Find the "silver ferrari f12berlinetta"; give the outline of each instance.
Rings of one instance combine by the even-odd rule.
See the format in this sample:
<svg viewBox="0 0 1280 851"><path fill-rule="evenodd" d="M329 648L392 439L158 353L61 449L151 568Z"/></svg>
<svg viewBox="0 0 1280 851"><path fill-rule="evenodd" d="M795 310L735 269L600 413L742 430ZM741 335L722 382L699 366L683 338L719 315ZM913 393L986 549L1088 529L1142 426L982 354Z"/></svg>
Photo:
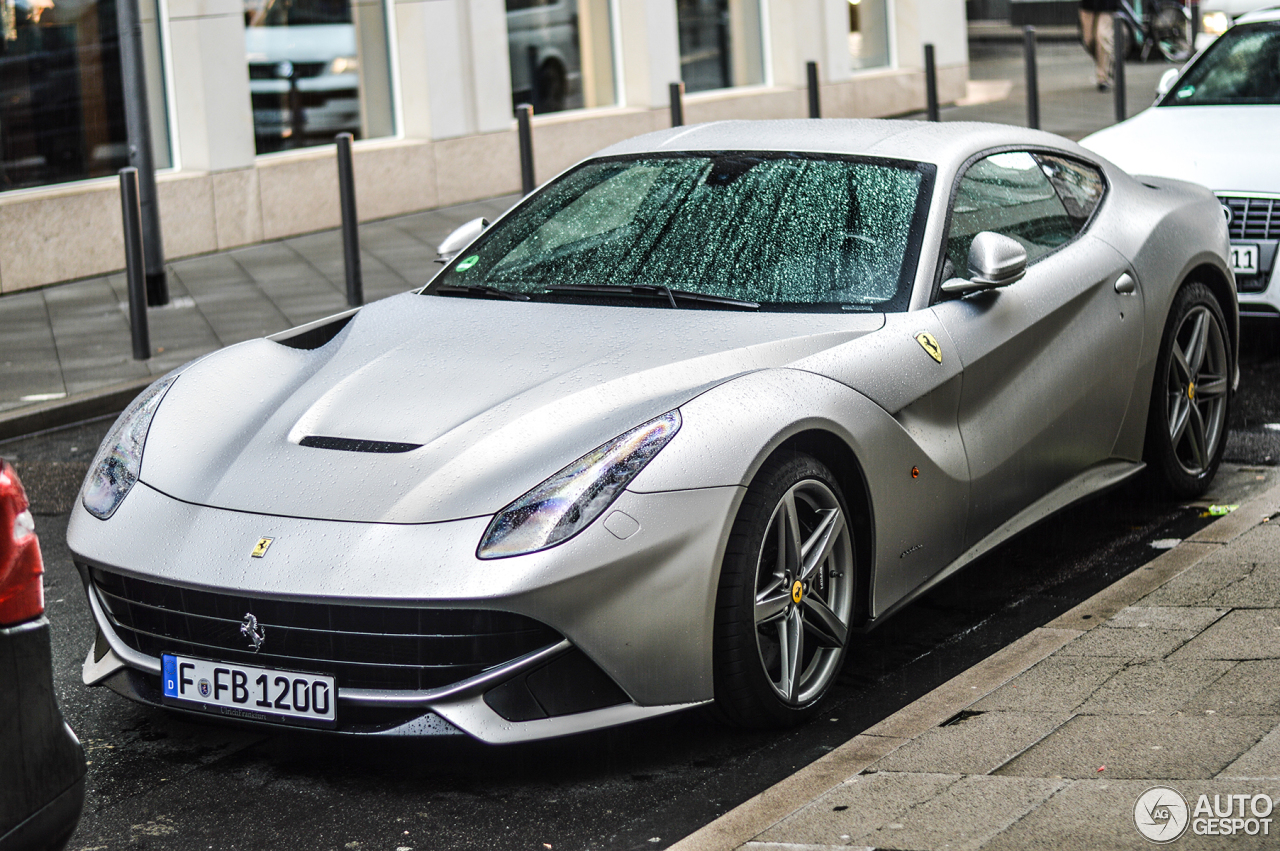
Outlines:
<svg viewBox="0 0 1280 851"><path fill-rule="evenodd" d="M850 632L872 628L921 593L1049 513L1140 473L1183 499L1204 491L1220 463L1236 374L1237 306L1222 208L1209 190L1176 180L1132 177L1091 152L1051 134L997 125L828 120L718 123L659 132L611 146L548 183L494 222L467 223L440 246L445 266L425 288L207 356L156 381L118 418L93 463L67 533L98 629L83 676L146 703L262 724L310 726L348 733L472 736L491 744L558 736L709 704L728 723L758 727L794 724L814 714L844 664Z"/></svg>

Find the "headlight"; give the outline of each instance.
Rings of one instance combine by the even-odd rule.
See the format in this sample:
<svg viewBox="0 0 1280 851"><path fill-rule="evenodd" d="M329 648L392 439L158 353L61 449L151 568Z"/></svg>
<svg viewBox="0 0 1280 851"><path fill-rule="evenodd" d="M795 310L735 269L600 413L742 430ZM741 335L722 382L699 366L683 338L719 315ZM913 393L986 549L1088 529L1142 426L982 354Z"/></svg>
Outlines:
<svg viewBox="0 0 1280 851"><path fill-rule="evenodd" d="M608 442L567 466L497 513L483 536L477 554L482 560L530 553L555 546L581 531L597 518L679 429L681 419L678 411L671 411Z"/></svg>
<svg viewBox="0 0 1280 851"><path fill-rule="evenodd" d="M84 485L82 503L89 512L99 519L106 520L113 514L138 479L144 444L153 417L161 400L178 375L172 375L161 379L151 385L121 414L106 437L92 464Z"/></svg>
<svg viewBox="0 0 1280 851"><path fill-rule="evenodd" d="M329 66L328 72L335 75L351 73L357 73L359 66L358 56L340 56L333 59Z"/></svg>
<svg viewBox="0 0 1280 851"><path fill-rule="evenodd" d="M1231 23L1230 19L1224 11L1211 11L1204 13L1202 20L1202 31L1213 36L1218 36L1225 32L1229 27Z"/></svg>

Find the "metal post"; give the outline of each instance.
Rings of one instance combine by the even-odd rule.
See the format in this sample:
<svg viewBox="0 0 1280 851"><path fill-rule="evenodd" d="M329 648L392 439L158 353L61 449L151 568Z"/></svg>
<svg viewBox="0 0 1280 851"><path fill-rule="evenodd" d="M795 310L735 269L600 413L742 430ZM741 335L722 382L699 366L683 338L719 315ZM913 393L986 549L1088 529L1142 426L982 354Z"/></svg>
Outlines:
<svg viewBox="0 0 1280 851"><path fill-rule="evenodd" d="M139 192L138 169L128 166L119 171L119 180L122 214L133 359L148 360L151 355L147 315L147 298L144 263L144 253Z"/></svg>
<svg viewBox="0 0 1280 851"><path fill-rule="evenodd" d="M147 303L153 306L166 305L169 301L155 180L140 17L137 0L117 0L116 7L124 107L128 140L130 166L137 169L143 240Z"/></svg>
<svg viewBox="0 0 1280 851"><path fill-rule="evenodd" d="M536 109L541 109L542 101L538 88L539 62L538 47L532 44L527 46L526 56L529 78L529 94L530 104Z"/></svg>
<svg viewBox="0 0 1280 851"><path fill-rule="evenodd" d="M935 49L933 43L925 43L924 48L926 99L927 119L931 122L940 122L937 88Z"/></svg>
<svg viewBox="0 0 1280 851"><path fill-rule="evenodd" d="M1034 26L1026 25L1024 29L1024 49L1026 84L1027 125L1033 129L1040 129L1040 124L1037 65L1036 54L1036 32Z"/></svg>
<svg viewBox="0 0 1280 851"><path fill-rule="evenodd" d="M1190 34L1189 32L1190 47L1193 54L1195 53L1195 44L1201 25L1200 6L1198 2L1192 2L1189 4L1190 18Z"/></svg>
<svg viewBox="0 0 1280 851"><path fill-rule="evenodd" d="M533 113L533 107L528 104L517 105L516 111L518 124L519 147L522 182L522 194L527 195L534 191L536 186L531 125L531 120Z"/></svg>
<svg viewBox="0 0 1280 851"><path fill-rule="evenodd" d="M305 113L299 86L298 76L296 66L291 63L287 63L290 69L288 77L289 88L287 99L290 118L290 130L288 148L299 148L305 146Z"/></svg>
<svg viewBox="0 0 1280 851"><path fill-rule="evenodd" d="M816 61L809 61L806 66L807 78L809 119L821 118L818 64Z"/></svg>
<svg viewBox="0 0 1280 851"><path fill-rule="evenodd" d="M1113 14L1113 20L1114 100L1116 122L1125 121L1126 115L1125 56L1127 49L1126 27L1124 22L1118 14Z"/></svg>
<svg viewBox="0 0 1280 851"><path fill-rule="evenodd" d="M671 127L683 126L684 122L683 106L684 82L676 82L670 84L669 89L670 109Z"/></svg>
<svg viewBox="0 0 1280 851"><path fill-rule="evenodd" d="M345 132L337 135L336 140L345 276L348 307L357 307L364 303L359 243L357 210L352 151L353 135Z"/></svg>

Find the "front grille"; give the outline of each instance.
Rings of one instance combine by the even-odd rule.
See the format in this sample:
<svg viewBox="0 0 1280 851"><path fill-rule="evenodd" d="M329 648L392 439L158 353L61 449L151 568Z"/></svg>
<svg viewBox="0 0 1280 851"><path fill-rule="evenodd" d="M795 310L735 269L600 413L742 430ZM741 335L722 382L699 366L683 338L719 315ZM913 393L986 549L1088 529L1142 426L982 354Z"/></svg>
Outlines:
<svg viewBox="0 0 1280 851"><path fill-rule="evenodd" d="M1258 239L1280 239L1280 198L1270 198L1221 196L1219 200L1233 212L1228 226L1230 239L1235 240Z"/></svg>
<svg viewBox="0 0 1280 851"><path fill-rule="evenodd" d="M1264 292L1267 288L1267 277L1261 274L1257 275L1237 274L1236 277L1237 291L1240 293L1251 294Z"/></svg>
<svg viewBox="0 0 1280 851"><path fill-rule="evenodd" d="M169 653L297 671L333 674L340 688L423 690L453 684L562 640L559 633L522 615L486 610L410 608L279 601L244 595L186 589L94 569L89 574L117 634L130 648L154 658ZM266 637L259 652L254 653L240 626L251 612L263 629Z"/></svg>

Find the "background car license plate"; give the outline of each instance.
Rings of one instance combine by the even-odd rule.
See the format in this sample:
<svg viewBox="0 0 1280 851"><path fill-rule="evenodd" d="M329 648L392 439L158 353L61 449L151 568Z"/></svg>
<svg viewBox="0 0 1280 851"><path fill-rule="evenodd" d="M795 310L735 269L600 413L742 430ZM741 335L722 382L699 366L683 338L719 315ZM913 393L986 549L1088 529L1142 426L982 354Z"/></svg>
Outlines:
<svg viewBox="0 0 1280 851"><path fill-rule="evenodd" d="M1233 244L1230 247L1230 259L1233 271L1238 274L1258 274L1258 246L1254 244L1241 245Z"/></svg>
<svg viewBox="0 0 1280 851"><path fill-rule="evenodd" d="M336 689L334 676L293 672L163 654L163 703L199 709L222 716L314 726L333 727L336 723Z"/></svg>

